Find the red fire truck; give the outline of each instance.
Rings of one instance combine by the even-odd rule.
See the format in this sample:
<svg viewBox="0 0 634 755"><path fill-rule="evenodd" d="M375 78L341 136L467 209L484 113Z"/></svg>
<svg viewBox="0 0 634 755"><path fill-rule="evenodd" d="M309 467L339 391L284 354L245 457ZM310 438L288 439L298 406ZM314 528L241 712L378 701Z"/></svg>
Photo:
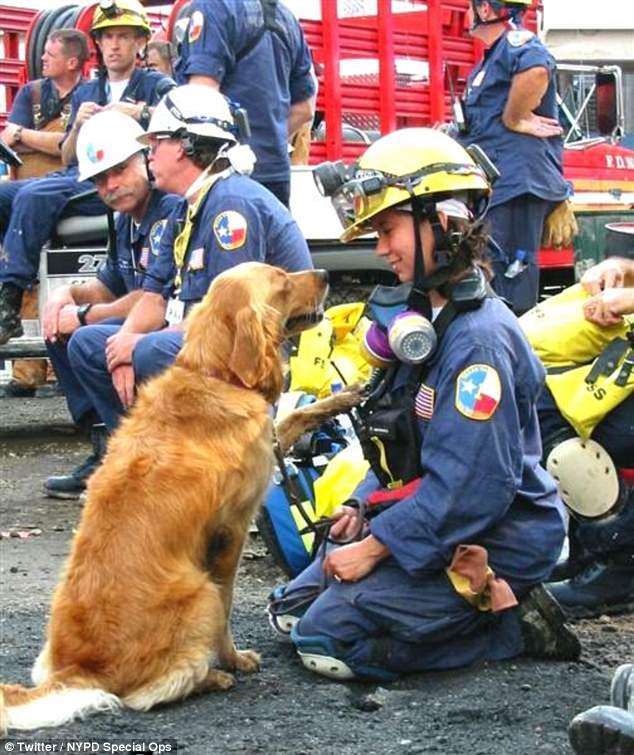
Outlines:
<svg viewBox="0 0 634 755"><path fill-rule="evenodd" d="M319 82L316 117L308 166L293 166L291 209L307 238L316 265L329 269L335 287L345 294L380 281L392 281L392 276L374 256L372 238L342 246L337 240L341 229L330 204L317 193L312 178L312 166L324 160L352 161L380 134L405 126L426 126L451 120L451 95L461 93L467 75L483 49L468 36L465 19L470 0L314 0L299 7L318 11L300 20L311 49ZM566 286L588 266L601 259L607 247L605 224L634 220L634 152L619 145L623 132L622 81L618 67L566 66L559 71L562 121L566 128L565 175L574 185L574 204L581 231L572 248L540 250L543 286ZM46 37L53 29L72 26L88 31L95 5L70 4L40 11L0 5L0 24L3 48L0 52L0 110L8 110L20 85L41 74L40 59ZM51 287L92 275L105 254L106 219L68 218L64 219L41 261L41 298ZM176 42L180 23L189 13L189 0L175 0L169 14L150 11L158 37ZM528 12L527 25L535 30L541 21L538 4Z"/></svg>

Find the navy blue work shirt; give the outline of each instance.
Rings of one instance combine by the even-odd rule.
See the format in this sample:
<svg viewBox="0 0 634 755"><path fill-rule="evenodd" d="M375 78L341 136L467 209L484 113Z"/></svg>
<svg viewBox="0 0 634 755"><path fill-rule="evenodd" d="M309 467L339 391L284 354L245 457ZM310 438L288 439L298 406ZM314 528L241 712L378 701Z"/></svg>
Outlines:
<svg viewBox="0 0 634 755"><path fill-rule="evenodd" d="M175 82L169 77L161 73L137 67L132 73L129 81L119 101L120 102L134 103L143 102L152 107L156 105L165 94L175 86ZM71 129L77 113L81 105L85 102L94 102L102 106L109 104L111 100L109 84L106 76L101 75L97 78L83 83L74 91L71 102L71 113L66 133ZM141 123L142 127L147 128L148 123Z"/></svg>
<svg viewBox="0 0 634 755"><path fill-rule="evenodd" d="M182 281L178 297L188 307L202 299L214 278L223 271L243 262L258 261L280 267L290 272L305 270L313 267L306 242L290 213L270 192L249 177L233 174L219 179L211 188L199 207L187 249L181 275ZM183 198L172 215L161 240L159 256L143 284L143 290L162 294L166 300L174 294L177 271L173 253L174 240L179 234L186 216L188 204Z"/></svg>
<svg viewBox="0 0 634 755"><path fill-rule="evenodd" d="M84 80L80 79L77 84L64 98L60 98L59 93L51 79L47 77L41 80L40 106L42 123L45 124L56 118L61 114L64 107L70 101L72 94ZM7 118L8 122L23 126L28 129L34 129L38 128L34 120L33 107L33 91L35 82L28 82L18 92L12 106L11 112Z"/></svg>
<svg viewBox="0 0 634 755"><path fill-rule="evenodd" d="M167 224L167 219L181 199L178 195L170 194L154 189L151 193L147 210L140 224L134 222L132 216L126 213L119 213L115 223L116 237L116 248L114 254L109 254L105 262L97 272L97 279L117 298L141 287L146 275L152 275L152 267L157 260L161 238Z"/></svg>
<svg viewBox="0 0 634 755"><path fill-rule="evenodd" d="M422 438L420 457L424 475L417 491L370 520L371 533L390 549L392 555L403 569L416 577L448 567L458 544L478 544L487 549L490 564L498 576L508 579L513 588L528 587L541 579L557 557L565 535L563 508L552 477L540 466L541 448L536 403L546 375L509 308L498 298L487 298L479 309L459 315L448 327L418 392L414 406ZM373 474L358 489L365 496L373 485ZM396 377L403 383L412 368L404 366Z"/></svg>
<svg viewBox="0 0 634 755"><path fill-rule="evenodd" d="M534 67L545 67L549 73L548 87L535 113L550 118L558 118L554 75L556 64L554 59L538 38L526 29L506 31L485 53L483 59L469 74L464 100L468 132L457 137L465 147L475 142L483 149L502 174L493 187L491 206L498 205L522 194L529 193L547 201L561 201L571 193L570 187L563 177L563 140L561 136L540 138L510 130L502 123L502 115L508 99L513 76Z"/></svg>
<svg viewBox="0 0 634 755"><path fill-rule="evenodd" d="M290 165L287 144L287 121L291 105L307 100L315 94L315 86L311 75L312 61L302 30L295 16L281 3L276 5L275 20L280 32L266 31L256 45L249 49L265 25L260 0L192 0L189 24L180 47L175 69L178 84L186 84L192 75L210 76L220 82L220 92L248 111L252 135L249 143L256 155L257 161L252 177L259 182L289 181Z"/></svg>

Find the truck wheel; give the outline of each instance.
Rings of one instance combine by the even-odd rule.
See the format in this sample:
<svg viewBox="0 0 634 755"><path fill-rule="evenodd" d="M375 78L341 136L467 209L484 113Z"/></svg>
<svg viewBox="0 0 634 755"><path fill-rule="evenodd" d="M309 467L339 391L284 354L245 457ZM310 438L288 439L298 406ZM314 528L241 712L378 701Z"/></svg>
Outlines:
<svg viewBox="0 0 634 755"><path fill-rule="evenodd" d="M334 283L330 290L326 302L326 307L347 303L358 302L366 302L370 294L375 286L362 284L350 285L338 285Z"/></svg>

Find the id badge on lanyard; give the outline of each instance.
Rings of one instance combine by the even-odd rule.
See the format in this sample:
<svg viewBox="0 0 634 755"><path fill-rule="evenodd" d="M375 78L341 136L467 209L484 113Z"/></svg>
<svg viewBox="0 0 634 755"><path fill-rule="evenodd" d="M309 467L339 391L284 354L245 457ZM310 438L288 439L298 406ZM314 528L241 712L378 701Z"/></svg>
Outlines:
<svg viewBox="0 0 634 755"><path fill-rule="evenodd" d="M183 321L185 312L185 304L179 297L180 290L177 290L168 300L165 318L169 326L175 326L179 324Z"/></svg>

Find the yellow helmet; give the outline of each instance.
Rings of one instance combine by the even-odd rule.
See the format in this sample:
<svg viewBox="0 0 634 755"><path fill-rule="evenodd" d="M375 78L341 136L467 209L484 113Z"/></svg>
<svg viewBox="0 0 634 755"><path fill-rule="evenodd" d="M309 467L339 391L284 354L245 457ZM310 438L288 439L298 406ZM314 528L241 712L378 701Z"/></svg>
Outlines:
<svg viewBox="0 0 634 755"><path fill-rule="evenodd" d="M141 3L137 0L101 0L95 9L90 30L91 34L107 28L126 26L134 27L140 30L146 36L150 36L152 31L149 19Z"/></svg>
<svg viewBox="0 0 634 755"><path fill-rule="evenodd" d="M459 143L440 131L427 128L407 128L384 136L371 145L360 158L352 174L333 198L333 202L345 229L340 241L347 242L369 231L368 222L383 210L409 202L415 197L434 199L438 201L460 194L470 203L490 194L491 188L483 169Z"/></svg>

